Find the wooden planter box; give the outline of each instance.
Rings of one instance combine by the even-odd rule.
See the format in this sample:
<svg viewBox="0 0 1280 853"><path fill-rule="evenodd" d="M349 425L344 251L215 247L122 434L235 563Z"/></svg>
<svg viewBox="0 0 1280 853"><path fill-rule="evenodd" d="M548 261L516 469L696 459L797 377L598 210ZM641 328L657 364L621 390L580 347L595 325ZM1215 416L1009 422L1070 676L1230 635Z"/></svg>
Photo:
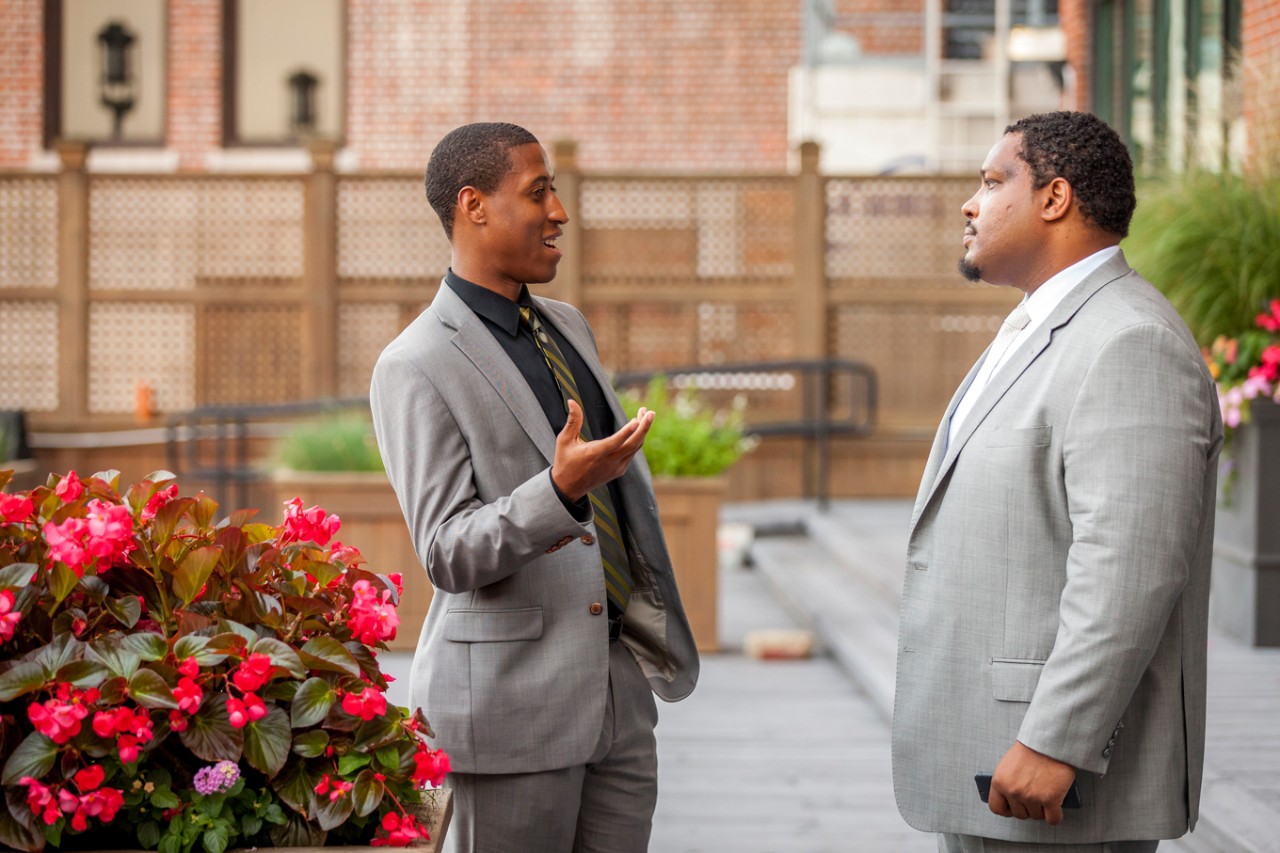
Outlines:
<svg viewBox="0 0 1280 853"><path fill-rule="evenodd" d="M341 523L338 540L358 548L366 560L368 569L381 574L402 573L404 592L398 610L400 622L396 638L387 645L397 651L414 651L433 595L433 588L415 553L407 526L391 485L383 473L278 471L272 477L272 491L277 507L296 496L302 497L305 506L317 505L339 516Z"/></svg>
<svg viewBox="0 0 1280 853"><path fill-rule="evenodd" d="M1222 476L1215 525L1211 588L1214 624L1228 635L1254 646L1280 647L1280 487L1280 404L1257 399L1251 406L1251 422L1240 428L1233 442L1237 475L1228 501L1222 498Z"/></svg>
<svg viewBox="0 0 1280 853"><path fill-rule="evenodd" d="M722 477L696 478L671 478L657 477L654 482L659 515L675 572L681 597L699 652L714 652L718 650L718 569L717 536L719 512L726 490L727 480Z"/></svg>

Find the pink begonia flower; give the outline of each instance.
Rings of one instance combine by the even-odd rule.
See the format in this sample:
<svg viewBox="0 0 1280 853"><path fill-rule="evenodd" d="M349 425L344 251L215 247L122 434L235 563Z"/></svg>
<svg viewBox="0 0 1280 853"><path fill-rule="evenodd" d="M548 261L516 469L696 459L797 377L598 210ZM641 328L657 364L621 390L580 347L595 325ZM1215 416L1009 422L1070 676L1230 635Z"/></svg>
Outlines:
<svg viewBox="0 0 1280 853"><path fill-rule="evenodd" d="M19 779L19 784L28 787L27 802L32 813L39 816L45 825L52 825L58 821L61 816L61 810L58 803L58 798L51 789L32 777L24 776Z"/></svg>
<svg viewBox="0 0 1280 853"><path fill-rule="evenodd" d="M296 497L286 503L284 530L280 538L282 543L299 541L304 542L313 542L319 545L326 545L340 527L340 518L335 514L325 514L324 510L317 506L303 510L301 497Z"/></svg>
<svg viewBox="0 0 1280 853"><path fill-rule="evenodd" d="M418 826L413 815L401 815L396 812L388 812L383 818L380 824L380 833L385 831L386 835L378 835L370 841L370 846L406 847L419 838L429 840L428 834L422 827Z"/></svg>
<svg viewBox="0 0 1280 853"><path fill-rule="evenodd" d="M231 677L234 684L244 693L251 693L259 689L269 678L272 666L270 656L259 653L254 653L241 663Z"/></svg>
<svg viewBox="0 0 1280 853"><path fill-rule="evenodd" d="M33 703L28 706L28 717L38 731L58 744L66 743L81 731L81 722L88 714L88 707L80 701L53 698L41 703Z"/></svg>
<svg viewBox="0 0 1280 853"><path fill-rule="evenodd" d="M9 523L24 522L34 513L34 505L29 498L19 495L13 495L6 493L0 493L0 522Z"/></svg>
<svg viewBox="0 0 1280 853"><path fill-rule="evenodd" d="M83 792L88 792L99 788L105 779L105 771L101 765L91 765L76 772L72 778L78 788Z"/></svg>
<svg viewBox="0 0 1280 853"><path fill-rule="evenodd" d="M21 611L14 611L15 597L11 590L5 589L0 592L0 642L7 642L13 638L17 626L21 620L23 615Z"/></svg>
<svg viewBox="0 0 1280 853"><path fill-rule="evenodd" d="M133 537L133 519L126 506L107 503L93 498L88 503L85 521L87 526L87 539L86 550L95 557L116 560L122 558L134 548Z"/></svg>
<svg viewBox="0 0 1280 853"><path fill-rule="evenodd" d="M83 577L85 569L91 560L85 548L85 542L88 526L86 520L79 518L69 518L60 524L46 522L41 530L49 547L49 556L51 560L64 563L79 577Z"/></svg>
<svg viewBox="0 0 1280 853"><path fill-rule="evenodd" d="M332 802L343 796L353 788L353 784L340 779L332 779L329 774L325 774L319 783L314 787L315 793L321 795L328 794L329 800Z"/></svg>
<svg viewBox="0 0 1280 853"><path fill-rule="evenodd" d="M391 601L391 590L383 589L380 595L370 581L362 579L353 584L352 588L356 598L351 602L349 625L353 635L357 640L370 646L379 640L394 640L399 622L396 606Z"/></svg>
<svg viewBox="0 0 1280 853"><path fill-rule="evenodd" d="M420 788L428 784L432 787L440 787L451 768L448 756L443 750L430 750L425 743L419 742L413 758L416 766L412 776L413 780Z"/></svg>
<svg viewBox="0 0 1280 853"><path fill-rule="evenodd" d="M72 502L80 497L84 489L82 481L79 479L75 470L71 470L58 484L55 488L55 494L65 502Z"/></svg>
<svg viewBox="0 0 1280 853"><path fill-rule="evenodd" d="M267 709L262 699L251 692L241 700L233 698L227 698L227 710L231 725L235 728L244 728L248 723L261 719L267 715Z"/></svg>
<svg viewBox="0 0 1280 853"><path fill-rule="evenodd" d="M362 555L356 547L343 544L342 542L336 540L332 542L330 550L330 560L340 562L347 566L352 566L363 561Z"/></svg>
<svg viewBox="0 0 1280 853"><path fill-rule="evenodd" d="M343 696L342 707L347 714L360 717L363 721L368 721L384 715L387 709L387 702L385 697L377 688L369 687L359 693L349 692Z"/></svg>
<svg viewBox="0 0 1280 853"><path fill-rule="evenodd" d="M203 697L203 691L197 682L191 676L183 676L173 690L173 694L178 703L180 710L186 713L195 713L200 707Z"/></svg>
<svg viewBox="0 0 1280 853"><path fill-rule="evenodd" d="M178 485L175 483L167 487L158 491L150 498L140 514L143 521L154 519L159 509L168 503L176 497L178 493Z"/></svg>

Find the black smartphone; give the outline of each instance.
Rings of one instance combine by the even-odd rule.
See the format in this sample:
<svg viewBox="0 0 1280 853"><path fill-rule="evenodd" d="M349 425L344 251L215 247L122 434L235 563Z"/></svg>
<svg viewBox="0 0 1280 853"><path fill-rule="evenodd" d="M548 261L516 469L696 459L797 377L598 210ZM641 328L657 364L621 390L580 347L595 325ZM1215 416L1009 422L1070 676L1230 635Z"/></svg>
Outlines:
<svg viewBox="0 0 1280 853"><path fill-rule="evenodd" d="M992 778L991 773L978 773L974 778L980 799L984 803L988 803ZM1081 808L1081 801L1077 787L1074 780L1067 792L1062 805L1063 809L1076 809Z"/></svg>

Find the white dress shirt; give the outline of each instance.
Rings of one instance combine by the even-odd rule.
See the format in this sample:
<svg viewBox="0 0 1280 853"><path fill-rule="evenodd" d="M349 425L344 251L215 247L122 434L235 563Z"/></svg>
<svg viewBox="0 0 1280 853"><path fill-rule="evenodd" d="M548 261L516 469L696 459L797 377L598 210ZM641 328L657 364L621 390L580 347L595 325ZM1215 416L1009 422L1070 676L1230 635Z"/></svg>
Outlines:
<svg viewBox="0 0 1280 853"><path fill-rule="evenodd" d="M1013 340L998 360L989 364L984 362L953 413L949 426L948 445L954 441L960 427L993 374L1044 322L1065 297L1089 275L1113 257L1120 251L1119 246L1110 246L1091 255L1060 271L1046 281L1028 296L1024 297L1024 305L1030 321Z"/></svg>

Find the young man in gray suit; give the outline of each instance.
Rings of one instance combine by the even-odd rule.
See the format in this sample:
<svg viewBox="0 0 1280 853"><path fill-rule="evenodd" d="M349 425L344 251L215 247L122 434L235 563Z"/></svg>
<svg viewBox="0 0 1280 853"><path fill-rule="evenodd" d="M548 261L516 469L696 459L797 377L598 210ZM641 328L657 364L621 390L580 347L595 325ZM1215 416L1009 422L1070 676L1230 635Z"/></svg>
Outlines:
<svg viewBox="0 0 1280 853"><path fill-rule="evenodd" d="M430 307L384 350L373 372L371 403L379 446L420 558L436 589L413 662L410 702L423 708L452 763L456 813L448 838L451 849L471 853L639 853L647 848L657 789L654 693L671 702L688 696L696 681L699 662L675 584L641 447L654 414L626 419L600 363L591 331L580 311L566 304L532 296L526 285L551 281L562 253L555 244L567 219L542 147L530 133L514 125L490 123L459 127L439 141L426 170L426 191L452 246L451 267Z"/></svg>
<svg viewBox="0 0 1280 853"><path fill-rule="evenodd" d="M1116 132L1088 113L1052 113L1011 124L982 164L980 189L964 206L964 275L1021 290L1026 296L956 392L938 431L914 508L902 605L893 736L894 782L899 810L913 827L939 833L940 851L1144 852L1195 827L1204 749L1207 609L1217 466L1222 430L1215 390L1195 341L1168 302L1127 263L1119 248L1136 203L1130 158ZM989 805L980 801L974 775L991 772ZM1062 808L1074 784L1080 808Z"/></svg>

